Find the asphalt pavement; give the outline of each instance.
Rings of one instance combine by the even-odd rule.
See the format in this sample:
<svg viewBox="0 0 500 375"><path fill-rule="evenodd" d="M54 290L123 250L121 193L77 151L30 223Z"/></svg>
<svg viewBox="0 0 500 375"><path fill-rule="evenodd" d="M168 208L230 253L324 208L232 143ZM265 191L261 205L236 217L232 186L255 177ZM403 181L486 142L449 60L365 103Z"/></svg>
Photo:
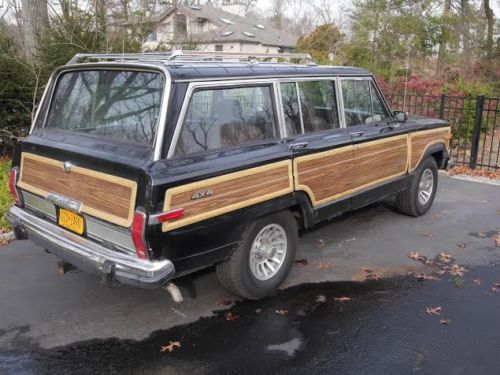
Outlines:
<svg viewBox="0 0 500 375"><path fill-rule="evenodd" d="M296 264L281 290L263 301L240 301L219 286L211 268L176 280L186 300L181 304L173 303L165 290L141 290L128 287L104 288L93 275L75 271L61 277L57 272L55 258L26 241L17 241L0 248L0 373L234 373L453 373L497 373L500 366L500 286L500 248L496 247L494 239L500 229L500 187L442 177L436 200L429 214L419 218L401 216L390 209L390 203L372 206L321 225L302 234Z"/></svg>

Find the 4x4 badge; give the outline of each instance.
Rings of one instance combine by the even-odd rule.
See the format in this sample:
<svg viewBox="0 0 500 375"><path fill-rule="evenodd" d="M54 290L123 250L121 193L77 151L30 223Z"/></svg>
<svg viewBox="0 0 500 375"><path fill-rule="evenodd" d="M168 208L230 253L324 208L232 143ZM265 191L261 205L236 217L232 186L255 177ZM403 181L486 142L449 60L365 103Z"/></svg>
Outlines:
<svg viewBox="0 0 500 375"><path fill-rule="evenodd" d="M67 161L66 160L63 164L63 168L64 172L70 172L73 166L71 162Z"/></svg>
<svg viewBox="0 0 500 375"><path fill-rule="evenodd" d="M211 196L214 194L212 190L205 190L207 191L202 191L194 193L191 197L191 200L196 200Z"/></svg>

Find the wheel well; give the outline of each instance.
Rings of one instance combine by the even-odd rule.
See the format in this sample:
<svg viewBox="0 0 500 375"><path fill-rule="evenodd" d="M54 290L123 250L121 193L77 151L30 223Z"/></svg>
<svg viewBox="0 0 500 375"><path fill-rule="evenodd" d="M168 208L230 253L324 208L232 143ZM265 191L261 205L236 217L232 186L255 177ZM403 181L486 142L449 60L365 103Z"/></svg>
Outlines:
<svg viewBox="0 0 500 375"><path fill-rule="evenodd" d="M440 150L432 153L429 155L431 156L435 159L438 169L443 169L445 164L446 158L445 152Z"/></svg>

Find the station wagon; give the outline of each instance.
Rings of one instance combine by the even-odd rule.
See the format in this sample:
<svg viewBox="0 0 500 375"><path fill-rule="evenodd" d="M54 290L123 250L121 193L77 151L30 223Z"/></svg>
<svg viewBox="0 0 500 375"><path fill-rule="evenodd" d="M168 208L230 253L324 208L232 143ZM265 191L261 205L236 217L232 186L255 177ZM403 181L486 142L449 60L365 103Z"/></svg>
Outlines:
<svg viewBox="0 0 500 375"><path fill-rule="evenodd" d="M436 193L438 170L451 166L449 154L450 126L440 119L408 119L404 112L391 112L372 74L364 69L271 61L286 55L264 56L269 62L223 53L207 54L185 53L102 55L79 55L52 74L28 136L18 141L13 160L9 186L16 202L7 215L19 239L28 239L69 265L99 274L105 284L116 282L148 288L164 286L176 277L214 265L221 284L230 291L245 298L258 299L269 294L283 282L293 263L301 229L392 196L399 212L416 217L427 213ZM304 56L288 55L292 59Z"/></svg>

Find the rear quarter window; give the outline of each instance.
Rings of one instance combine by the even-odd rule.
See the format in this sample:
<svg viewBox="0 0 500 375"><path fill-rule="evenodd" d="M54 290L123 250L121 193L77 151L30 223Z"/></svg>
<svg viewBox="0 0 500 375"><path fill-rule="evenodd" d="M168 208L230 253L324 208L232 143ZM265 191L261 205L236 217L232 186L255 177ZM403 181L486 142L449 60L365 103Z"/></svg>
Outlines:
<svg viewBox="0 0 500 375"><path fill-rule="evenodd" d="M250 86L252 87L220 88L202 89L194 92L190 100L177 143L174 154L178 155L189 154L202 151L218 149L278 138L279 134L272 98L271 86Z"/></svg>

